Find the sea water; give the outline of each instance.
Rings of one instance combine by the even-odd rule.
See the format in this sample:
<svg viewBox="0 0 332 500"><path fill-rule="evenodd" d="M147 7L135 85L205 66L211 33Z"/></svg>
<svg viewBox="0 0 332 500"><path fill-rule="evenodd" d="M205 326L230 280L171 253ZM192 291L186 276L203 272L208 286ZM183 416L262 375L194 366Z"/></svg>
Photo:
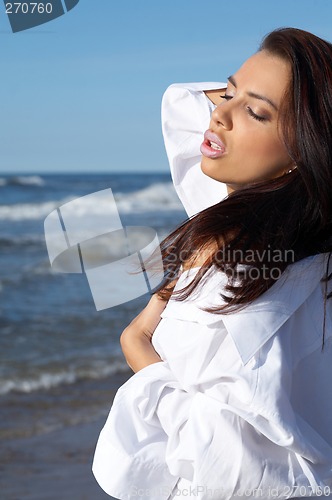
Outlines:
<svg viewBox="0 0 332 500"><path fill-rule="evenodd" d="M172 185L169 174L159 173L148 174L127 173L123 174L65 174L43 175L0 175L0 359L0 437L24 436L47 431L57 427L91 419L108 407L105 398L109 389L110 375L116 381L116 375L128 369L120 348L119 339L122 330L145 305L149 298L147 294L124 304L97 312L85 274L55 273L51 268L45 243L44 220L48 214L68 201L108 188L112 189L123 225L152 227L156 231L160 240L187 217Z"/></svg>

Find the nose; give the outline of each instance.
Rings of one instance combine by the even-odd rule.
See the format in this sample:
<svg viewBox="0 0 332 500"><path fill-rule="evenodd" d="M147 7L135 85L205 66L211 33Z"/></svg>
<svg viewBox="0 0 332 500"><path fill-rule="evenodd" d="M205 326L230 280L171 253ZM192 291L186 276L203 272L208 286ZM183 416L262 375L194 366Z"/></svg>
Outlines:
<svg viewBox="0 0 332 500"><path fill-rule="evenodd" d="M220 127L226 130L231 130L233 126L232 113L232 108L231 101L220 103L213 111L211 116L211 120L216 127Z"/></svg>

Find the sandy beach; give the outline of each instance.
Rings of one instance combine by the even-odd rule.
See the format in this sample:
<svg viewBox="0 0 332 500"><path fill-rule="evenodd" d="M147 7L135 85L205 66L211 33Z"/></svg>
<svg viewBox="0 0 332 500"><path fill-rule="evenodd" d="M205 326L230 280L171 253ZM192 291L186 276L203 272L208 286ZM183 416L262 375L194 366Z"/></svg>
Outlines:
<svg viewBox="0 0 332 500"><path fill-rule="evenodd" d="M0 440L0 499L5 500L101 500L112 499L98 485L91 471L91 466L96 442L100 431L105 421L105 415L95 420L28 437ZM102 381L102 385L113 387L109 392L111 402L115 393L115 385L120 386L132 373L125 373ZM108 410L108 401L104 403Z"/></svg>

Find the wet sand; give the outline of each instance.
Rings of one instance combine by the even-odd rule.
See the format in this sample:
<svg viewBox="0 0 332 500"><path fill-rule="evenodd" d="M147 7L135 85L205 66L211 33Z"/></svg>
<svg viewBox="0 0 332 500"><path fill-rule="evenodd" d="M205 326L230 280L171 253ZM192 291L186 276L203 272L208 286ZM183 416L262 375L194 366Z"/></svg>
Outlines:
<svg viewBox="0 0 332 500"><path fill-rule="evenodd" d="M70 426L44 433L27 437L4 439L0 440L0 500L106 500L112 498L101 489L94 478L91 469L93 456L99 433L107 419L103 416L93 421ZM118 388L127 379L129 374L124 373L118 375L116 382L113 377L109 382L113 389L109 393L109 400L105 404L107 411L116 391L115 384ZM104 380L103 385L108 383Z"/></svg>
<svg viewBox="0 0 332 500"><path fill-rule="evenodd" d="M113 498L103 492L96 482L91 471L91 466L95 445L104 420L102 419L94 423L84 424L61 430L45 435L36 436L26 439L11 440L6 443L1 443L0 484L1 498L7 500L100 500Z"/></svg>

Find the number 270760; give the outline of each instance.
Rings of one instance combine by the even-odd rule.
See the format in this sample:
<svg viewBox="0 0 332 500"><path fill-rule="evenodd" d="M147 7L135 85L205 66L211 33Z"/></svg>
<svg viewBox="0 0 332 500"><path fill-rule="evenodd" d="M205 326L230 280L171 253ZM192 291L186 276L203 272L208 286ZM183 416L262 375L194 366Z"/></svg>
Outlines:
<svg viewBox="0 0 332 500"><path fill-rule="evenodd" d="M6 3L5 5L7 14L16 14L20 13L25 14L52 14L52 3L32 2L14 2L12 3Z"/></svg>

